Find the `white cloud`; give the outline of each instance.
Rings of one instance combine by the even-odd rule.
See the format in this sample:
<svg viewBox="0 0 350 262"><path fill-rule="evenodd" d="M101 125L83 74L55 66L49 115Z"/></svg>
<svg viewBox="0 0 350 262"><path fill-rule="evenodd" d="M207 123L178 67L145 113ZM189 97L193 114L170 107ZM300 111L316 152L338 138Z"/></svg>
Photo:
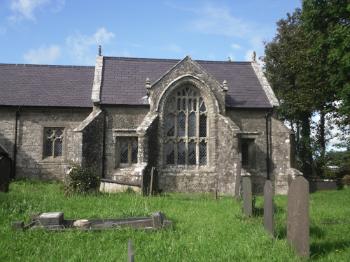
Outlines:
<svg viewBox="0 0 350 262"><path fill-rule="evenodd" d="M268 37L272 37L274 33L272 29L263 25L254 23L248 20L248 21L232 13L229 7L225 6L218 6L217 2L207 2L201 6L194 7L181 6L172 2L166 2L166 5L172 8L182 11L192 13L192 17L187 26L190 30L204 34L215 35L237 40L238 38L241 45L234 43L227 48L231 49L238 58L244 56L244 54L236 52L238 50L248 50L250 56L251 50L255 50L258 58L264 54L264 49L263 40ZM248 59L250 62L251 58ZM247 59L247 54L245 58Z"/></svg>
<svg viewBox="0 0 350 262"><path fill-rule="evenodd" d="M207 4L207 5L194 11L198 15L190 24L193 29L200 32L210 34L221 35L231 37L242 37L248 34L250 30L249 24L236 17L231 14L227 8L215 7Z"/></svg>
<svg viewBox="0 0 350 262"><path fill-rule="evenodd" d="M183 49L178 45L174 43L168 45L166 45L163 49L167 51L169 51L175 53L183 53Z"/></svg>
<svg viewBox="0 0 350 262"><path fill-rule="evenodd" d="M63 7L65 4L65 0L11 0L10 4L10 8L13 13L12 14L9 18L12 21L19 21L24 19L31 20L35 20L36 18L35 13L39 10L44 8L45 7L52 7L51 11L56 12L60 11Z"/></svg>
<svg viewBox="0 0 350 262"><path fill-rule="evenodd" d="M61 48L57 45L52 45L50 46L43 46L37 49L32 49L25 53L23 57L24 59L27 63L40 64L51 64L53 63L60 57L61 53Z"/></svg>
<svg viewBox="0 0 350 262"><path fill-rule="evenodd" d="M98 45L104 45L108 44L115 38L115 34L109 31L105 28L101 26L95 33L91 35L84 35L80 33L77 33L66 38L66 45L69 52L76 61L80 63L89 64L94 64Z"/></svg>
<svg viewBox="0 0 350 262"><path fill-rule="evenodd" d="M233 43L232 45L231 43L231 48L234 49L241 49L241 46L239 44Z"/></svg>

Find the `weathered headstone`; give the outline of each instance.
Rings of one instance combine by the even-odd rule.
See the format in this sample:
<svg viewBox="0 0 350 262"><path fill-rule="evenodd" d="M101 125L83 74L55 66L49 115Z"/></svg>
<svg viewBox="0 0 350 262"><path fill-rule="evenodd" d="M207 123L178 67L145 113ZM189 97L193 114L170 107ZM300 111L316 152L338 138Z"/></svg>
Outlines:
<svg viewBox="0 0 350 262"><path fill-rule="evenodd" d="M273 188L272 184L270 180L266 180L264 187L264 227L273 237L274 235L274 212L273 197L274 193L273 192Z"/></svg>
<svg viewBox="0 0 350 262"><path fill-rule="evenodd" d="M153 228L158 229L163 227L164 215L164 214L160 212L157 212L152 214Z"/></svg>
<svg viewBox="0 0 350 262"><path fill-rule="evenodd" d="M297 176L295 180L291 184L288 194L287 234L287 238L290 244L294 247L297 252L299 256L305 257L309 257L309 204L309 184L307 180L301 176Z"/></svg>
<svg viewBox="0 0 350 262"><path fill-rule="evenodd" d="M132 242L129 238L128 245L128 262L134 262L134 252Z"/></svg>
<svg viewBox="0 0 350 262"><path fill-rule="evenodd" d="M242 175L242 179L243 197L243 210L245 215L249 217L252 216L252 209L253 211L252 202L252 189L251 176L247 175L243 176Z"/></svg>
<svg viewBox="0 0 350 262"><path fill-rule="evenodd" d="M240 159L236 167L236 169L237 173L235 183L235 193L234 191L235 197L237 200L240 199L241 195L240 196L241 184L241 168Z"/></svg>
<svg viewBox="0 0 350 262"><path fill-rule="evenodd" d="M48 213L44 213L40 214L38 218L41 225L46 226L55 226L62 225L64 219L64 215L63 212L46 212Z"/></svg>

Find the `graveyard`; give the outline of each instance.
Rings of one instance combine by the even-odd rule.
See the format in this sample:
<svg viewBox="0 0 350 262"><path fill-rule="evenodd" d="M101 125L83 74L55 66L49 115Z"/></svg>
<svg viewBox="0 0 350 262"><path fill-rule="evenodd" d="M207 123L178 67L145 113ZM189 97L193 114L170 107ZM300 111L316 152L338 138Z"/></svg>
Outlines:
<svg viewBox="0 0 350 262"><path fill-rule="evenodd" d="M146 197L131 192L127 193L65 196L61 184L52 182L17 181L11 184L9 193L0 193L0 261L60 261L64 260L107 261L127 261L128 239L132 240L136 261L303 261L290 246L287 241L286 222L287 196L274 196L275 212L274 238L265 230L263 212L264 202L262 197L257 197L252 217L245 216L242 211L242 201L238 201L231 197L220 197L216 199L214 194L168 194ZM310 194L309 208L310 212L310 261L346 261L350 256L350 205L350 188L336 191L321 191ZM42 212L63 211L66 219L91 218L121 218L149 216L157 210L162 210L173 223L171 227L165 229L152 231L127 228L89 231L76 230L58 231L49 231L42 229L21 231L11 229L12 221L29 221L31 216Z"/></svg>

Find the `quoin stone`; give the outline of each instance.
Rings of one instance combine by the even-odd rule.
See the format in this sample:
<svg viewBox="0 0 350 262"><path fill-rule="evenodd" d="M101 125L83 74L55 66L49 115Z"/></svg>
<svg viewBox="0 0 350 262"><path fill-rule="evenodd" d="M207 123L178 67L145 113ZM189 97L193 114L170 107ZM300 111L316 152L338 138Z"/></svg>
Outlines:
<svg viewBox="0 0 350 262"><path fill-rule="evenodd" d="M243 175L245 176L242 176L243 197L243 210L245 215L249 217L252 216L253 207L252 204L252 189L251 176L247 175Z"/></svg>
<svg viewBox="0 0 350 262"><path fill-rule="evenodd" d="M266 180L264 187L264 227L273 237L274 235L274 208L273 197L274 195L273 188L272 184L270 180Z"/></svg>
<svg viewBox="0 0 350 262"><path fill-rule="evenodd" d="M295 180L291 184L288 194L287 234L287 238L289 242L293 247L296 251L299 256L304 257L309 257L309 204L309 183L305 178L301 176L297 176Z"/></svg>

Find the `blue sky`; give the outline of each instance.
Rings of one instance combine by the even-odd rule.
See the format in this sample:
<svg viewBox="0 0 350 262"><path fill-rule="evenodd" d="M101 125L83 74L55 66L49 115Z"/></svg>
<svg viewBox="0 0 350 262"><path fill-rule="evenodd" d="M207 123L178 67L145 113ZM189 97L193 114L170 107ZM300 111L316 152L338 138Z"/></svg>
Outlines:
<svg viewBox="0 0 350 262"><path fill-rule="evenodd" d="M186 54L195 59L216 60L227 60L229 56L236 61L244 61L250 59L252 50L256 51L258 56L263 56L263 41L268 41L273 38L276 28L276 22L301 5L301 0L244 0L218 1L152 0L147 1L67 0L0 0L0 37L1 41L0 56L0 63L74 64L79 65L93 65L97 51L97 45L102 44L104 55L115 56L147 57L162 58L183 58Z"/></svg>

